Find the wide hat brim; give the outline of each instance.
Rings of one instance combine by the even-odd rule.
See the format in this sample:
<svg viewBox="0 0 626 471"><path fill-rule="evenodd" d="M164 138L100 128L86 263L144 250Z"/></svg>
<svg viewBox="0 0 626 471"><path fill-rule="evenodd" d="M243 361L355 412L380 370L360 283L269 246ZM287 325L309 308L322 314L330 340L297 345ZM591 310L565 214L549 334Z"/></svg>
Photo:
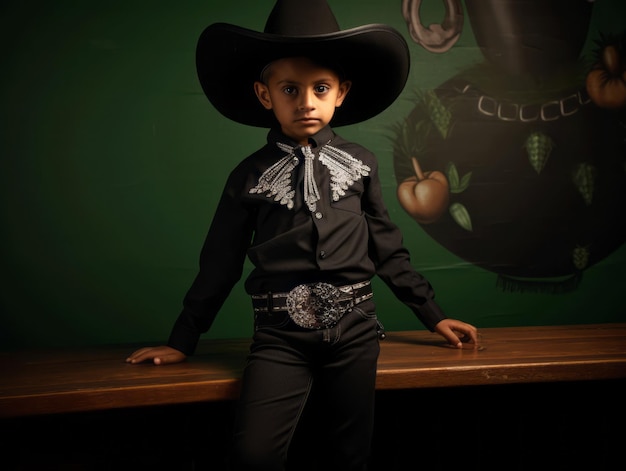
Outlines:
<svg viewBox="0 0 626 471"><path fill-rule="evenodd" d="M271 61L281 58L302 56L316 58L340 65L345 78L353 82L345 102L338 108L330 124L335 127L362 122L379 114L393 103L402 91L408 78L410 60L407 43L400 33L391 27L383 24L372 24L322 35L289 37L255 31L225 23L216 23L207 27L199 38L196 51L197 72L203 91L216 109L227 118L246 125L269 128L277 124L273 114L262 106L255 95L253 83L260 79L260 72Z"/></svg>

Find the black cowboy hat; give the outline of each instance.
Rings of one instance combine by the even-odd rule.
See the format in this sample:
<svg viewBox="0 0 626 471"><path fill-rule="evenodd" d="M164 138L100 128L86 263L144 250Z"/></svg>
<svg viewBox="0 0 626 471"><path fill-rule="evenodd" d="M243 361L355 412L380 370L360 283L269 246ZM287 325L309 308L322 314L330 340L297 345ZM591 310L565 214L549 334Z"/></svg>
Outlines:
<svg viewBox="0 0 626 471"><path fill-rule="evenodd" d="M197 44L196 63L199 80L206 95L217 110L226 117L242 124L270 128L276 123L274 115L260 104L254 92L253 82L260 79L261 70L269 63L279 58L305 56L339 68L345 78L353 82L345 102L336 112L331 124L336 127L361 122L378 114L392 104L404 88L408 75L410 61L408 47L402 35L390 26L382 24L370 24L341 31L326 0L278 0L270 14L263 33L224 23L213 23L203 31Z"/></svg>

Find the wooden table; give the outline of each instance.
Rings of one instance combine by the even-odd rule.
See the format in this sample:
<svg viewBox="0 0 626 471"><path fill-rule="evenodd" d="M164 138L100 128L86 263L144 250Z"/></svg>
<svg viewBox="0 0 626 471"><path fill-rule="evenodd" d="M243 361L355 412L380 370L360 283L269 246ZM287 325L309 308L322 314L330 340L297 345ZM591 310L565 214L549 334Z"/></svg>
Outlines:
<svg viewBox="0 0 626 471"><path fill-rule="evenodd" d="M240 377L249 343L249 339L220 339L200 342L197 354L184 363L159 367L151 364L131 365L125 363L125 358L136 346L101 346L79 349L54 349L0 353L0 418L17 417L135 407L231 400L237 397ZM481 346L469 346L461 350L448 347L438 335L425 331L389 332L381 345L377 384L377 390L453 387L463 386L597 380L626 378L626 323L608 324L490 328L481 329Z"/></svg>

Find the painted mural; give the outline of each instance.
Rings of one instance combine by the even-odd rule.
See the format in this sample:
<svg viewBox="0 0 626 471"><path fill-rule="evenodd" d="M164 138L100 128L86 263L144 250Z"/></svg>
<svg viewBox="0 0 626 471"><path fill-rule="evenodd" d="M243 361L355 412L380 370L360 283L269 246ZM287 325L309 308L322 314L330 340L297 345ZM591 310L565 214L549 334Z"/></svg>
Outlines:
<svg viewBox="0 0 626 471"><path fill-rule="evenodd" d="M594 2L583 0L465 0L445 0L445 17L440 24L425 26L420 17L421 0L403 0L402 11L413 47L422 47L434 54L447 54L468 23L485 60L458 73L432 89L413 87L413 103L411 112L393 126L393 155L399 204L425 232L452 253L495 274L498 288L508 292L564 293L576 290L586 270L612 254L626 240L626 226L623 222L626 204L626 28L622 34L596 34L592 58L580 56L587 38Z"/></svg>

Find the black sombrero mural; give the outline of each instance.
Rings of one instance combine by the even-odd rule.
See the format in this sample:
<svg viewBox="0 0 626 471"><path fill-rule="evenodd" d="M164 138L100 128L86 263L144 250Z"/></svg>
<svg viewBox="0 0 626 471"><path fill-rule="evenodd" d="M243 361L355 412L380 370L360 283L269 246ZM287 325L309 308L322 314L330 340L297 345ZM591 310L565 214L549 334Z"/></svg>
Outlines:
<svg viewBox="0 0 626 471"><path fill-rule="evenodd" d="M626 35L598 35L593 61L579 58L589 32L593 3L585 0L524 0L467 0L464 7L485 61L429 90L415 90L415 104L409 114L394 127L393 140L397 193L400 204L429 235L454 254L497 275L498 285L506 291L566 292L576 289L584 271L613 253L626 239L626 90ZM440 26L423 27L419 13L420 0L403 0L403 12L412 40L434 53L446 53L460 35L465 18L460 0L446 0L446 18Z"/></svg>

